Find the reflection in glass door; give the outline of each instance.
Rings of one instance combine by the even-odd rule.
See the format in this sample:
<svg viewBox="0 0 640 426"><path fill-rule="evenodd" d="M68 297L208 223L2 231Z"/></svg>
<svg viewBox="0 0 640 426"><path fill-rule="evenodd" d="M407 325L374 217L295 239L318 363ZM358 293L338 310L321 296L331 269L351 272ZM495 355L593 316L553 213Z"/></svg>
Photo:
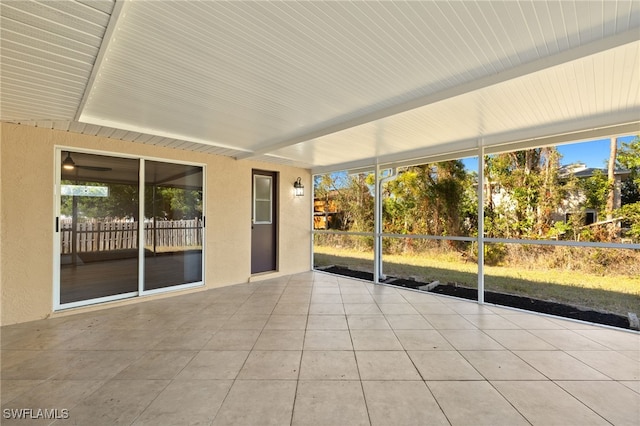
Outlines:
<svg viewBox="0 0 640 426"><path fill-rule="evenodd" d="M198 166L185 165L152 161L145 161L145 171L144 276L144 290L146 291L185 284L201 282L203 278L202 256L203 240L203 168Z"/></svg>
<svg viewBox="0 0 640 426"><path fill-rule="evenodd" d="M72 307L135 296L164 289L197 285L203 283L203 240L204 236L203 197L203 167L85 153L65 150L61 152L59 212L55 222L59 243L57 307ZM140 180L143 169L144 182Z"/></svg>
<svg viewBox="0 0 640 426"><path fill-rule="evenodd" d="M74 152L62 151L60 198L60 216L56 219L60 240L60 282L59 304L67 304L82 301L121 297L138 291L138 260L139 164L138 160Z"/></svg>

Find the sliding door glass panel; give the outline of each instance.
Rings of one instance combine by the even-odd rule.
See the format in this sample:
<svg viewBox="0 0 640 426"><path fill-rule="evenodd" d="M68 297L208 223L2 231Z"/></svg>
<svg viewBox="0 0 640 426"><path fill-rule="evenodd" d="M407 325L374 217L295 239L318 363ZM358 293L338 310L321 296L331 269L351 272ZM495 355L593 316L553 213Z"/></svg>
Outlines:
<svg viewBox="0 0 640 426"><path fill-rule="evenodd" d="M149 161L145 161L145 207L144 236L145 241L144 282L144 290L151 290L202 281L203 207L203 167Z"/></svg>
<svg viewBox="0 0 640 426"><path fill-rule="evenodd" d="M131 293L138 291L138 227L139 195L138 184L139 160L63 151L63 166L61 170L61 210L59 219L60 245L60 303L65 304Z"/></svg>

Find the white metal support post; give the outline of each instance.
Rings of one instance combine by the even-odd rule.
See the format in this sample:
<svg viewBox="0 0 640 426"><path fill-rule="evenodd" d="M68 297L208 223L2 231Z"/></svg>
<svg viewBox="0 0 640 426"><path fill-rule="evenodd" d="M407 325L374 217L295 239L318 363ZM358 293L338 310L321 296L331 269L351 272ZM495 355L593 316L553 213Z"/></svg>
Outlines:
<svg viewBox="0 0 640 426"><path fill-rule="evenodd" d="M382 197L384 184L397 178L398 174L396 167L389 169L389 174L385 177L383 177L377 168L376 191L376 216L377 214L376 223L376 241L378 242L377 258L376 266L378 274L378 280L386 280L386 275L384 274L383 259L383 225L383 206Z"/></svg>
<svg viewBox="0 0 640 426"><path fill-rule="evenodd" d="M374 189L374 284L380 284L382 266L382 240L381 242L382 226L381 214L382 208L382 201L380 195L381 178L379 164L376 162L374 173L375 182Z"/></svg>
<svg viewBox="0 0 640 426"><path fill-rule="evenodd" d="M315 205L315 192L316 188L315 183L315 175L311 174L311 194L309 202L310 204L310 254L310 270L313 271L315 270L314 260L315 236L315 223L314 219Z"/></svg>
<svg viewBox="0 0 640 426"><path fill-rule="evenodd" d="M146 232L145 225L145 183L146 175L145 171L146 163L146 159L139 159L139 195L138 228L138 295L142 295L145 290L144 281L145 283L145 236ZM155 222L155 218L153 215L153 208L151 212L152 215L151 220Z"/></svg>
<svg viewBox="0 0 640 426"><path fill-rule="evenodd" d="M480 141L478 160L478 183L477 187L478 207L477 211L478 217L477 243L478 249L478 281L477 285L478 289L478 304L484 304L484 182L485 178L484 169L485 164L484 155L484 147Z"/></svg>

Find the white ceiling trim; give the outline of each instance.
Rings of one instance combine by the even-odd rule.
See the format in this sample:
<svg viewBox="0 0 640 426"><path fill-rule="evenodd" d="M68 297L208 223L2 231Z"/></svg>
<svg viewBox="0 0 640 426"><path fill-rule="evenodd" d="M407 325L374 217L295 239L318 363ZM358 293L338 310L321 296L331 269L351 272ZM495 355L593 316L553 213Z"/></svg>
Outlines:
<svg viewBox="0 0 640 426"><path fill-rule="evenodd" d="M537 137L521 141L513 142L506 144L490 146L484 149L486 154L492 154L546 146L559 145L603 138L614 138L620 136L626 136L640 133L640 121L628 123L599 128L587 129L583 131L575 131L570 133L560 134L544 137Z"/></svg>
<svg viewBox="0 0 640 426"><path fill-rule="evenodd" d="M231 150L236 153L234 157L241 155L248 150L239 147L198 138L191 137L187 140L182 134L164 131L160 131L156 129L137 125L133 126L126 123L119 122L115 122L86 114L82 113L79 122L87 122L99 126L103 126L120 129L128 131L164 137L181 143L184 142L190 142L210 146L216 148Z"/></svg>
<svg viewBox="0 0 640 426"><path fill-rule="evenodd" d="M339 171L356 169L378 165L389 167L401 165L425 163L446 154L449 159L463 158L472 155L477 155L478 148L485 147L485 153L494 153L588 140L611 137L618 135L640 134L640 108L627 114L616 114L615 117L607 116L598 119L578 120L555 124L544 128L537 127L503 135L494 135L487 137L461 140L385 156L370 157L355 161L311 168L312 174L321 174Z"/></svg>

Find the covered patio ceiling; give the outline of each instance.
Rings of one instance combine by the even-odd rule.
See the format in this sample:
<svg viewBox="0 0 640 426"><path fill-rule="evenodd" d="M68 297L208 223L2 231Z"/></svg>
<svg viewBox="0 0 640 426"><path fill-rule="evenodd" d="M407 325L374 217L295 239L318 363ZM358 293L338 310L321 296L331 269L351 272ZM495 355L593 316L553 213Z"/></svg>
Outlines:
<svg viewBox="0 0 640 426"><path fill-rule="evenodd" d="M329 1L274 2L69 0L56 2L16 1L2 3L1 88L0 120L120 139L127 141L297 166L320 172L397 162L455 152L462 154L483 145L494 151L506 144L546 144L640 132L640 1L479 2Z"/></svg>

